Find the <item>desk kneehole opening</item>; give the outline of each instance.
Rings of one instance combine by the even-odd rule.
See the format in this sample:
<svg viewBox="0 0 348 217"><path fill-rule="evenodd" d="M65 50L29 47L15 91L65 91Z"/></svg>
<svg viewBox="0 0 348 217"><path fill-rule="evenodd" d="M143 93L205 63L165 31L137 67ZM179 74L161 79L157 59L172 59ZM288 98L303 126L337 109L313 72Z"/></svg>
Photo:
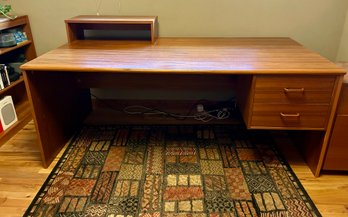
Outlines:
<svg viewBox="0 0 348 217"><path fill-rule="evenodd" d="M285 113L281 112L280 115L281 118L284 123L296 123L300 122L301 113L300 115L300 113Z"/></svg>

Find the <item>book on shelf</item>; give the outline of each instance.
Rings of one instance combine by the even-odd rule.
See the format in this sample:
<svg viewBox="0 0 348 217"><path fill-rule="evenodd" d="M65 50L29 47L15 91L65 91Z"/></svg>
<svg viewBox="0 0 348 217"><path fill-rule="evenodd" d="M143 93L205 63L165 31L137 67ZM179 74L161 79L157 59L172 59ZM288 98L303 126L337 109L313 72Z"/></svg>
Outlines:
<svg viewBox="0 0 348 217"><path fill-rule="evenodd" d="M1 121L0 119L0 133L4 131Z"/></svg>
<svg viewBox="0 0 348 217"><path fill-rule="evenodd" d="M22 31L18 30L13 33L16 41L17 45L22 43L26 41L28 41L28 39L26 33Z"/></svg>
<svg viewBox="0 0 348 217"><path fill-rule="evenodd" d="M8 85L12 84L11 83L9 76L8 68L5 64L5 74Z"/></svg>
<svg viewBox="0 0 348 217"><path fill-rule="evenodd" d="M4 64L0 64L0 89L3 89L10 85L10 81L7 69L7 66Z"/></svg>

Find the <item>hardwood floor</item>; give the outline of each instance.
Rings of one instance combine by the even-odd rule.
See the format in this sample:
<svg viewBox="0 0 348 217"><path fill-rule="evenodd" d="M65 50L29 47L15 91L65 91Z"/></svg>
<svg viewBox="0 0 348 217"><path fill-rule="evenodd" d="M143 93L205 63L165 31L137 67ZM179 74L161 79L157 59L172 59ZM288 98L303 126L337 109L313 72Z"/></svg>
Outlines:
<svg viewBox="0 0 348 217"><path fill-rule="evenodd" d="M22 216L51 171L59 158L58 156L48 169L43 169L39 150L36 146L37 140L34 123L31 121L9 141L0 147L0 216L5 217L9 217ZM62 152L58 155L61 156Z"/></svg>
<svg viewBox="0 0 348 217"><path fill-rule="evenodd" d="M11 217L22 216L25 211L57 161L62 153L62 151L50 168L44 170L41 166L40 154L36 146L36 140L35 127L31 121L27 126L8 142L0 147L0 216L5 217ZM297 152L288 141L281 133L275 133L276 140L291 166L316 205L324 217L348 217L348 175L321 175L318 179L314 177Z"/></svg>

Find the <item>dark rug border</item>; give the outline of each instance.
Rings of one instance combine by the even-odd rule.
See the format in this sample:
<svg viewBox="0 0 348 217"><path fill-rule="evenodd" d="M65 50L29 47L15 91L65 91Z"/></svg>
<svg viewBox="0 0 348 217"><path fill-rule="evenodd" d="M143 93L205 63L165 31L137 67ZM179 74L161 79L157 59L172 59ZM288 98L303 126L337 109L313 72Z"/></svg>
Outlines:
<svg viewBox="0 0 348 217"><path fill-rule="evenodd" d="M83 125L75 132L66 149L44 182L28 207L26 211L22 216L25 217L29 215L31 210L34 206L41 193L43 192L45 187L51 179L52 177L59 168L65 156L71 148L72 143L74 143L80 134L82 130L87 127L90 128L108 127L135 126L183 126L177 124L169 125L171 124L163 125L144 125L131 124L127 125ZM269 141L272 148L276 153L280 159L282 164L286 166L288 170L291 174L295 181L299 184L299 188L302 190L308 201L313 208L313 210L318 217L322 217L322 216L318 209L298 178L290 165L287 161L283 154L278 150L276 143L273 137L269 134ZM214 125L203 125L206 126L222 126L218 124ZM242 126L244 128L246 127L243 124ZM267 133L268 133L272 130L268 130ZM245 129L248 133L249 130ZM250 130L254 132L256 130Z"/></svg>

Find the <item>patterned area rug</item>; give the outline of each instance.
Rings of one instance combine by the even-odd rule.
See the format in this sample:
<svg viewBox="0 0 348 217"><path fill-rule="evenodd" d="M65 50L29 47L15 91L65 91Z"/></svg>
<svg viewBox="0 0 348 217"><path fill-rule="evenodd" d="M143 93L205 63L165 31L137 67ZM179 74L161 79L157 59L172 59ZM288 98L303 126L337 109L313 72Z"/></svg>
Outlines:
<svg viewBox="0 0 348 217"><path fill-rule="evenodd" d="M272 141L265 131L258 132L248 131L237 126L107 126L101 127L85 126L74 139L30 206L24 216L66 217L71 216L102 217L161 217L202 217L263 216L290 217L321 216L294 174L272 145Z"/></svg>

